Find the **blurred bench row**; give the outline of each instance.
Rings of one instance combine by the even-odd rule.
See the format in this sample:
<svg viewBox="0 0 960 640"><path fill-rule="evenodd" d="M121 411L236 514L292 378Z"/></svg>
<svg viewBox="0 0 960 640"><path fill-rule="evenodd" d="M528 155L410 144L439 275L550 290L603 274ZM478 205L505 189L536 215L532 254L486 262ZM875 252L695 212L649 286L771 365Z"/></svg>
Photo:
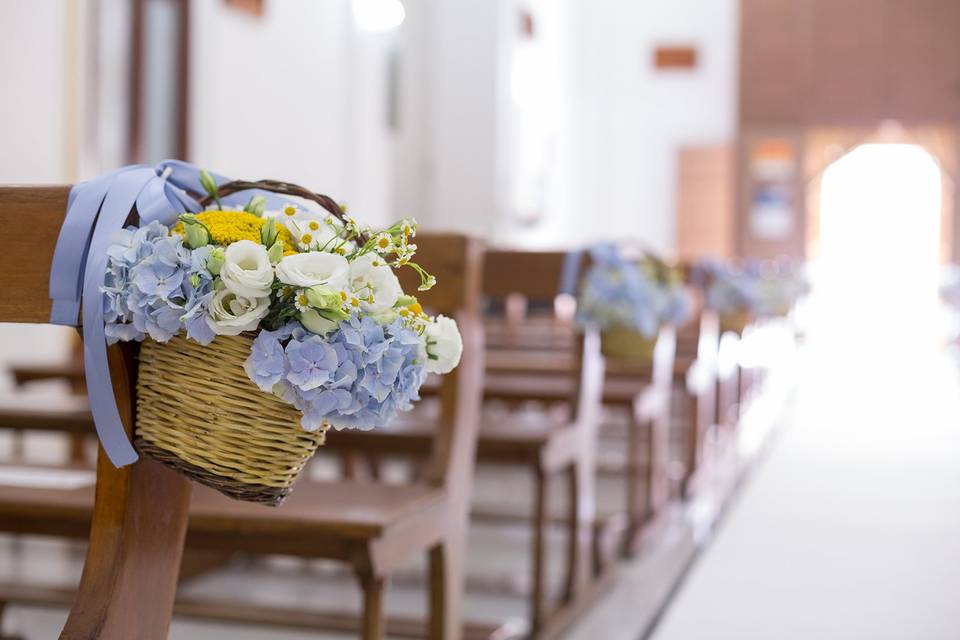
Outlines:
<svg viewBox="0 0 960 640"><path fill-rule="evenodd" d="M689 499L698 492L709 442L736 428L739 408L752 379L735 358L737 334L721 335L717 317L701 308L684 327L662 329L648 360L630 361L602 354L601 335L575 327L569 301L557 296L566 254L485 248L463 235L418 235L418 259L442 284L421 297L430 310L456 317L465 342L459 369L423 389L429 399L409 415L376 431L331 431L319 459L334 457L341 476L335 481L303 479L285 504L276 509L232 501L144 458L127 469L114 469L101 452L96 462L96 484L56 489L26 480L32 467L14 455L5 468L22 479L12 483L0 472L0 532L90 539L83 574L76 592L0 583L0 603L73 605L61 638L165 638L172 613L216 619L358 632L367 639L395 636L441 638L554 637L598 599L615 575L619 559L636 553L671 501ZM318 609L295 611L176 595L177 583L214 568L234 553L332 559L344 563L355 576L363 597L360 616ZM527 624L520 628L462 620L463 585L473 585L464 568L465 539L471 520L530 528L528 587L516 595L527 598ZM0 188L0 222L8 228L29 217L34 232L30 240L15 238L0 258L4 272L18 271L0 302L0 322L45 322L48 315L47 270L66 202L66 188ZM21 366L12 371L19 386L50 379L65 379L74 394L40 406L9 400L0 405L0 428L24 432L39 430L65 433L72 444L64 469L93 468L84 453L95 432L86 404L79 351L60 366ZM389 576L416 555L426 555L429 604L427 619L386 617L383 592ZM517 467L533 480L528 511L473 503L474 465ZM115 392L128 431L135 429L136 346L110 347ZM597 507L597 477L614 477L622 485L622 508L602 514ZM565 553L559 584L550 584L546 540L554 528L565 534ZM384 479L384 463L401 460L408 472L402 482ZM551 508L551 488L563 486L562 509Z"/></svg>

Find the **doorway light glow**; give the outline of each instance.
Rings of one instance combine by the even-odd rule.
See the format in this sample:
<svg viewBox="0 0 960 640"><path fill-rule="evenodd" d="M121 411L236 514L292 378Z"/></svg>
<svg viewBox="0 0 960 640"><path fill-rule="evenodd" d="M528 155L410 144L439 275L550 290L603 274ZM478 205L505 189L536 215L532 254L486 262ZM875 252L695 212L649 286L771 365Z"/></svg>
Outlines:
<svg viewBox="0 0 960 640"><path fill-rule="evenodd" d="M400 0L352 0L352 13L355 24L360 31L373 32L383 32L399 27L405 19L405 8Z"/></svg>
<svg viewBox="0 0 960 640"><path fill-rule="evenodd" d="M941 204L941 170L935 159L920 146L907 144L864 144L831 164L824 173L821 185L820 256L815 282L817 297L823 304L825 324L842 331L849 338L888 335L922 327L936 316L936 295L938 278Z"/></svg>

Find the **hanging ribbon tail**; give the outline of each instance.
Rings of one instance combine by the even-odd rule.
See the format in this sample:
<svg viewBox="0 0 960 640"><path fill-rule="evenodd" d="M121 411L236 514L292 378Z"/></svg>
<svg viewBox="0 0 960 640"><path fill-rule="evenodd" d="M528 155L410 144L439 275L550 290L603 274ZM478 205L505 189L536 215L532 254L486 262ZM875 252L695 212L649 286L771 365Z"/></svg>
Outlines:
<svg viewBox="0 0 960 640"><path fill-rule="evenodd" d="M51 323L78 326L82 310L84 346L84 363L90 406L98 436L106 454L115 466L120 467L136 462L138 456L124 429L116 402L108 364L102 288L108 261L107 252L115 232L122 228L135 206L142 225L157 221L168 226L174 224L179 214L187 211L198 212L203 208L193 196L205 193L200 181L200 169L186 162L167 160L154 167L140 165L125 167L73 187L68 198L67 210L57 243L51 268L49 291L52 300ZM275 194L263 193L278 209L282 202ZM227 176L210 174L218 185L231 181ZM249 198L252 192L247 192L242 198Z"/></svg>
<svg viewBox="0 0 960 640"><path fill-rule="evenodd" d="M96 218L110 185L119 171L114 171L88 182L75 185L70 191L67 210L58 238L50 270L49 295L52 301L50 323L77 327L79 320L80 302L85 264L90 239Z"/></svg>
<svg viewBox="0 0 960 640"><path fill-rule="evenodd" d="M582 258L582 250L571 250L565 255L561 275L561 279L559 289L560 293L571 295L576 295L576 291L579 279L579 275Z"/></svg>
<svg viewBox="0 0 960 640"><path fill-rule="evenodd" d="M107 264L107 250L114 232L123 225L140 194L151 180L158 179L152 167L127 170L115 179L103 203L90 244L84 280L83 301L84 362L90 405L98 435L104 450L111 462L118 468L136 462L138 456L125 432L116 403L108 364L101 289Z"/></svg>

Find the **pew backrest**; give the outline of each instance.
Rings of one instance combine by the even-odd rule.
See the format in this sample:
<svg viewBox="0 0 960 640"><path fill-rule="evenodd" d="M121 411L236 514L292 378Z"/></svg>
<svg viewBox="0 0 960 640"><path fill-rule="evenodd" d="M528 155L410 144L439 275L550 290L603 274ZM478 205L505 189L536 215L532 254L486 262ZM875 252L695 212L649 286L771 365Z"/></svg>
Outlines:
<svg viewBox="0 0 960 640"><path fill-rule="evenodd" d="M434 437L433 450L427 473L428 480L447 486L448 491L465 496L471 482L483 386L483 336L480 315L480 288L484 258L482 242L464 235L421 233L415 239L418 249L415 261L437 279L437 285L426 291L418 292L419 278L410 268L399 270L404 291L416 294L423 307L431 312L456 318L463 341L463 353L458 367L440 379L440 424Z"/></svg>

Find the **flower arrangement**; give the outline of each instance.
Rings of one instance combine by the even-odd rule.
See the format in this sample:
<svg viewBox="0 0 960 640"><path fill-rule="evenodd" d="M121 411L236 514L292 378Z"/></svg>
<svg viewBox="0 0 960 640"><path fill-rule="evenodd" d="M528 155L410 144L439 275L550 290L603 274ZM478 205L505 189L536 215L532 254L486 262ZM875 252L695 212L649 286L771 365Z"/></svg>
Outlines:
<svg viewBox="0 0 960 640"><path fill-rule="evenodd" d="M723 317L731 317L737 314L754 314L758 305L758 293L755 279L742 269L737 269L734 265L713 259L705 259L698 262L692 269L691 280L704 289L704 305Z"/></svg>
<svg viewBox="0 0 960 640"><path fill-rule="evenodd" d="M691 279L703 288L705 305L723 317L742 315L765 317L784 315L796 301L808 291L808 285L800 270L785 264L778 264L765 266L755 262L746 263L742 267L712 259L704 259L694 266Z"/></svg>
<svg viewBox="0 0 960 640"><path fill-rule="evenodd" d="M601 245L591 249L592 263L585 274L581 285L578 302L578 320L583 324L592 324L604 331L619 328L637 332L648 338L653 338L662 326L677 326L687 322L692 312L692 303L679 272L671 268L657 258L648 254L638 261L627 260L614 245Z"/></svg>
<svg viewBox="0 0 960 640"><path fill-rule="evenodd" d="M255 335L243 370L260 390L273 394L302 413L301 426L309 432L325 427L370 429L411 408L427 373L445 374L458 364L463 345L454 319L427 316L415 297L404 292L394 270L410 267L420 275L420 291L431 288L436 280L413 261L417 223L408 217L379 232L361 226L339 208L324 211L308 202L287 202L279 211L267 211L265 197L255 194L244 208L221 206L218 187L204 171L200 180L214 206L195 214L182 214L172 228L156 222L119 231L108 250L107 272L103 287L107 342L152 340L163 344L178 335L204 346L221 336Z"/></svg>

